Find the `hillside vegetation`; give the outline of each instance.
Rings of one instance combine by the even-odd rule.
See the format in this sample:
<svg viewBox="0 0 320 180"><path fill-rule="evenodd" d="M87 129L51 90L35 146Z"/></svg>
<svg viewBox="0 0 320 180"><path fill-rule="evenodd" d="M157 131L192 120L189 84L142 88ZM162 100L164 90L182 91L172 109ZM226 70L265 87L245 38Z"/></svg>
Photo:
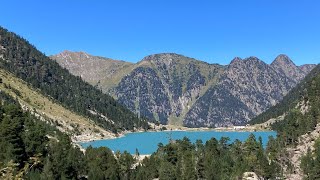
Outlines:
<svg viewBox="0 0 320 180"><path fill-rule="evenodd" d="M79 115L67 109L53 100L43 95L38 91L28 86L25 82L20 79L15 77L10 73L0 68L0 91L4 92L8 94L13 97L17 100L24 110L28 110L34 115L38 117L43 121L55 126L61 131L66 133L71 136L74 141L77 141L93 139L98 139L110 137L113 137L113 134L96 125L96 123L88 118Z"/></svg>
<svg viewBox="0 0 320 180"><path fill-rule="evenodd" d="M260 123L267 123L274 130L278 132L277 138L275 143L276 145L275 153L278 158L278 162L284 169L286 173L286 177L289 179L301 179L304 177L308 179L313 179L316 177L320 177L319 171L313 168L309 168L313 163L317 163L319 159L319 143L315 143L315 140L320 138L320 127L319 129L320 121L320 65L318 65L306 78L285 97L283 101L268 110L256 118L252 120L251 124ZM281 114L283 118L270 122L269 118L276 119ZM314 156L314 159L309 158ZM301 163L301 156L303 160ZM309 170L313 169L312 172Z"/></svg>
<svg viewBox="0 0 320 180"><path fill-rule="evenodd" d="M79 77L70 74L67 70L62 68L57 63L46 56L22 38L0 27L0 67L14 74L14 75L30 84L33 88L38 89L43 94L62 104L65 107L79 114L90 118L103 128L115 132L126 130L133 130L136 128L142 128L147 129L148 125L146 120L139 118L129 110L122 105L116 102L111 96L104 94L99 90L85 82Z"/></svg>
<svg viewBox="0 0 320 180"><path fill-rule="evenodd" d="M34 116L28 111L24 112L18 102L9 95L1 91L0 94L0 179L71 179L112 179L116 180L137 179L152 179L156 178L165 179L218 179L241 178L245 171L253 171L261 177L272 178L279 176L279 168L275 163L268 164L268 153L264 152L261 139L258 140L252 135L244 142L237 141L230 144L227 138L223 138L219 141L213 138L205 143L198 141L193 145L189 139L178 140L167 145L159 144L157 152L146 158L142 161L138 161L139 155L138 149L134 156L126 152L122 153L118 152L114 153L106 147L96 148L88 147L85 154L78 148L73 146L68 136Z"/></svg>
<svg viewBox="0 0 320 180"><path fill-rule="evenodd" d="M41 120L28 111L23 111L17 100L0 90L0 179L44 179L48 180L63 179L128 179L128 173L134 160L130 154L126 153L118 153L117 160L111 150L104 148L95 149L89 148L85 154L78 148L73 146L68 136L60 131L55 127Z"/></svg>

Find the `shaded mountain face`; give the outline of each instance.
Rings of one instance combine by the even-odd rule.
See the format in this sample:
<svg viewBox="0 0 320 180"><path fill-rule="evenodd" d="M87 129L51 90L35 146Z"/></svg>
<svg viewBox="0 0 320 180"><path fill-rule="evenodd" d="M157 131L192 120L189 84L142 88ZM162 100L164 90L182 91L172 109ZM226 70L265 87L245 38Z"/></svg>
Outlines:
<svg viewBox="0 0 320 180"><path fill-rule="evenodd" d="M140 116L144 116L152 120L156 120L164 124L173 124L194 127L208 126L212 127L245 124L252 118L264 111L281 100L307 73L311 71L314 65L296 66L286 55L279 55L270 66L254 56L246 59L235 58L228 66L223 66L216 64L210 64L195 59L172 53L162 53L148 56L136 64L130 64L123 68L119 67L114 70L111 66L105 66L104 72L114 71L114 75L109 77L97 75L97 81L104 82L108 80L113 83L100 84L100 88L114 96L121 103ZM72 68L62 64L61 58L55 56L57 62L70 70ZM72 66L78 66L77 63L68 63ZM72 60L77 61L85 61L79 58Z"/></svg>
<svg viewBox="0 0 320 180"><path fill-rule="evenodd" d="M151 68L147 67L138 67L129 75L124 77L121 81L119 85L116 90L118 101L123 104L127 107L132 111L137 113L138 115L142 115L147 117L150 119L158 119L161 123L166 124L169 115L172 111L170 104L169 96L166 91L166 88L158 76L156 71Z"/></svg>
<svg viewBox="0 0 320 180"><path fill-rule="evenodd" d="M204 94L209 87L217 83L218 78L225 68L223 65L211 64L173 53L167 53L151 55L146 57L136 64L122 64L115 69L111 66L106 65L114 62L114 60L105 58L101 59L100 58L79 52L74 52L66 51L51 57L55 60L62 66L70 70L70 72L76 75L80 75L85 80L94 85L98 85L103 91L111 94L121 103L140 116L144 116L151 120L156 120L164 124L168 123L173 124L182 125L184 116L192 106L195 101ZM97 60L102 62L98 66L92 62ZM114 72L109 76L104 76L105 72ZM89 69L91 69L91 72L83 73ZM93 70L95 66L98 70ZM94 81L89 80L94 79Z"/></svg>
<svg viewBox="0 0 320 180"><path fill-rule="evenodd" d="M213 65L190 58L176 54L158 54L146 57L142 61L138 63L138 68L134 69L133 71L123 78L115 90L118 101L140 115L159 121L164 124L167 124L169 119L174 119L176 124L181 125L185 114L193 104L204 92L207 87L216 83L216 80L223 70L223 66L217 65Z"/></svg>
<svg viewBox="0 0 320 180"><path fill-rule="evenodd" d="M296 85L297 79L292 80L291 78L287 77L285 73L278 71L255 57L251 57L244 60L238 59L233 60L221 77L217 86L213 87L208 91L195 103L193 107L188 113L185 119L184 124L191 127L206 126L212 126L214 127L228 125L238 125L243 124L256 115L261 113L269 107L276 104L290 89Z"/></svg>
<svg viewBox="0 0 320 180"><path fill-rule="evenodd" d="M255 117L250 121L250 124L261 124L266 122L272 119L280 119L278 118L285 115L292 110L297 109L303 113L307 113L310 109L311 103L317 102L318 103L320 102L319 97L320 93L318 93L319 89L318 87L320 83L320 65L313 66L313 70L309 72L304 79L299 82L289 93L285 95L281 101L274 106L271 107L267 110ZM314 104L312 107L318 109L319 106ZM312 115L316 118L317 116Z"/></svg>

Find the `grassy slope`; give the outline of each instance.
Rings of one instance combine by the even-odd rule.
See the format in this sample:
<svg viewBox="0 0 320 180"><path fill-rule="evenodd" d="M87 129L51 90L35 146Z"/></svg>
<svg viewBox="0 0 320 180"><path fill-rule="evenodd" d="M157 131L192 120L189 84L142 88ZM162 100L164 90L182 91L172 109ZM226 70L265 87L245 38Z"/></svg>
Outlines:
<svg viewBox="0 0 320 180"><path fill-rule="evenodd" d="M0 76L3 82L0 85L0 90L1 90L18 99L21 105L26 109L31 110L42 117L42 119L48 121L52 124L57 125L58 129L71 135L74 140L86 140L89 138L98 139L104 137L112 137L113 134L104 130L98 126L96 126L94 122L89 119L79 115L65 108L61 105L54 102L48 98L44 96L38 91L34 89L29 86L22 80L17 78L10 73L0 68Z"/></svg>
<svg viewBox="0 0 320 180"><path fill-rule="evenodd" d="M98 85L99 89L100 89L104 92L112 92L111 90L118 84L123 76L124 76L134 68L134 64L127 62L98 56L94 56L83 52L74 52L66 50L56 55L50 56L50 58L58 62L60 66L61 66L69 70L69 72L76 76L80 76L87 82L94 86Z"/></svg>

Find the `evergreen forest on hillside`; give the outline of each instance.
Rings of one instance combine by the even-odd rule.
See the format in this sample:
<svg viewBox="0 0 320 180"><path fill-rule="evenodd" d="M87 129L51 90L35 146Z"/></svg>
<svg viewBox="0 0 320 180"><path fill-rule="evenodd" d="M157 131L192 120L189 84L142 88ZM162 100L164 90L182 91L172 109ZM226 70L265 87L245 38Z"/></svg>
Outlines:
<svg viewBox="0 0 320 180"><path fill-rule="evenodd" d="M71 75L67 70L62 68L54 61L40 52L33 46L24 39L12 33L1 27L0 28L0 47L0 53L2 56L0 60L0 67L12 73L30 84L33 88L38 89L53 100L60 103L67 108L77 113L88 117L96 122L100 126L115 133L125 130L144 129L148 129L149 127L146 119L140 118L129 110L117 102L110 96L104 93L85 82L79 77Z"/></svg>
<svg viewBox="0 0 320 180"><path fill-rule="evenodd" d="M11 177L19 177L27 179L142 179L150 179L154 178L167 179L227 179L231 177L241 177L244 172L253 171L261 176L270 178L278 176L280 168L272 157L266 155L273 151L272 138L266 151L263 150L261 139L257 140L252 134L245 142L236 141L230 144L227 137L217 140L213 138L205 143L198 141L193 145L187 138L166 145L158 144L158 151L138 164L136 157L139 153L132 155L126 152L122 153L116 152L115 154L109 149L105 147L97 148L89 147L84 154L78 147L71 143L70 138L55 128L41 121L29 112L23 112L20 106L16 101L6 94L2 92L0 94L1 101L0 112L0 176ZM267 162L271 160L271 165Z"/></svg>

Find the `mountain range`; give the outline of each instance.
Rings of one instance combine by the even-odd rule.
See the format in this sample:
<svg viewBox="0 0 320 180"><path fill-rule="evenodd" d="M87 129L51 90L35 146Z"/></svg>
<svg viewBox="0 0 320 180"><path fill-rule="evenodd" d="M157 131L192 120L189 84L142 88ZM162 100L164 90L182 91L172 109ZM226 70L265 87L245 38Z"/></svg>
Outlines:
<svg viewBox="0 0 320 180"><path fill-rule="evenodd" d="M94 56L81 52L66 51L50 59L21 37L0 27L0 179L109 179L167 179L184 175L188 179L199 179L216 177L220 179L242 179L252 172L262 179L318 179L320 172L320 123L320 65L307 65L297 66L285 55L280 55L269 65L255 57L243 58L234 58L229 65L210 64L195 59L172 53L155 54L146 57L138 63L133 63ZM81 152L75 142L115 137L127 131L146 130L152 128L144 117L148 117L150 121L158 121L164 124L177 124L191 127L239 125L249 123L251 128L277 131L277 138L270 136L267 145L263 148L261 137L257 140L253 134L244 142L239 141L229 144L227 138L211 139L204 144L199 140L193 145L188 138L177 140L166 145L159 144L157 152L140 162L126 151L114 153L106 147L94 148L88 147L85 153Z"/></svg>
<svg viewBox="0 0 320 180"><path fill-rule="evenodd" d="M296 66L288 56L282 54L278 56L271 64L267 64L256 57L250 57L243 59L237 57L233 59L229 65L210 64L196 59L173 53L164 53L151 55L147 56L137 63L133 63L96 56L83 52L64 51L56 55L50 57L63 67L67 69L73 74L80 77L97 88L114 97L117 101L125 106L140 117L145 117L153 121L157 121L163 124L181 125L189 127L217 127L235 125L245 125L251 119L255 117L277 103L311 71L316 66L311 64Z"/></svg>

